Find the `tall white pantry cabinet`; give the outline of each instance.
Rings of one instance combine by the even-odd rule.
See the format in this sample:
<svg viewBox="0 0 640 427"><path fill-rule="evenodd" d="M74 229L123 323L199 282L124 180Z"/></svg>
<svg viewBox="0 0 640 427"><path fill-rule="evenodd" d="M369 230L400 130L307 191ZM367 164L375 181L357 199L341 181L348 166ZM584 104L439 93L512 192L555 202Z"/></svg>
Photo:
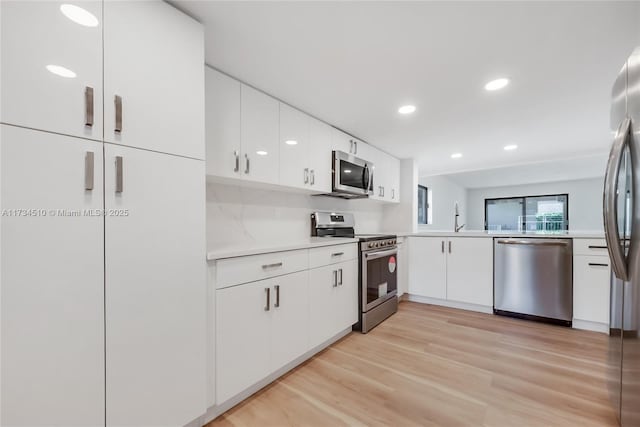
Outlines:
<svg viewBox="0 0 640 427"><path fill-rule="evenodd" d="M203 31L201 25L162 1L84 1L76 4L91 14L72 21L63 12L63 1L31 2L9 0L0 2L1 54L0 166L0 336L1 354L0 425L185 425L205 413L205 327L206 303Z"/></svg>

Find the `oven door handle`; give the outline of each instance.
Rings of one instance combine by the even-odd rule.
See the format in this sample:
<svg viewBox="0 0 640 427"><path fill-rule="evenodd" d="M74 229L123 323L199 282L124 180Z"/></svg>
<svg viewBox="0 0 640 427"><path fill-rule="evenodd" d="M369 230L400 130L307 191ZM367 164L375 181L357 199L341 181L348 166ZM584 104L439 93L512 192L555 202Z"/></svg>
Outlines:
<svg viewBox="0 0 640 427"><path fill-rule="evenodd" d="M398 251L397 248L395 248L388 250L380 251L365 253L364 255L367 260L371 260L380 258L391 255L396 255Z"/></svg>

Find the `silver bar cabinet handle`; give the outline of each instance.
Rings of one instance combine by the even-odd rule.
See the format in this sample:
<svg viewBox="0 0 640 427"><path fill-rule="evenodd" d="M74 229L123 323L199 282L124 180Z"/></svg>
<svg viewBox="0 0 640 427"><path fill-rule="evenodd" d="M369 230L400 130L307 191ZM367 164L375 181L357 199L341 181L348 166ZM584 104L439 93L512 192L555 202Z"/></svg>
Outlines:
<svg viewBox="0 0 640 427"><path fill-rule="evenodd" d="M391 198L394 199L395 199L395 189L392 189L392 194Z"/></svg>
<svg viewBox="0 0 640 427"><path fill-rule="evenodd" d="M249 174L250 170L250 162L249 158L247 154L245 154L245 174Z"/></svg>
<svg viewBox="0 0 640 427"><path fill-rule="evenodd" d="M121 156L116 156L115 160L116 174L116 185L115 192L118 193L122 193L123 191L123 157Z"/></svg>
<svg viewBox="0 0 640 427"><path fill-rule="evenodd" d="M606 169L603 202L604 209L603 210L605 234L606 241L609 254L615 276L621 280L628 281L628 268L624 251L618 231L618 219L617 198L618 180L624 149L628 142L631 126L631 122L629 118L625 118L619 127L612 146Z"/></svg>
<svg viewBox="0 0 640 427"><path fill-rule="evenodd" d="M332 252L331 257L335 257L344 255L344 252L335 252L337 253L333 253Z"/></svg>
<svg viewBox="0 0 640 427"><path fill-rule="evenodd" d="M343 284L343 270L341 267L338 271L338 285L342 286Z"/></svg>
<svg viewBox="0 0 640 427"><path fill-rule="evenodd" d="M591 245L589 245L588 248L591 249L607 249L607 246Z"/></svg>
<svg viewBox="0 0 640 427"><path fill-rule="evenodd" d="M283 266L283 262L277 262L279 263L275 263L262 265L262 269L266 269L270 268L281 267Z"/></svg>
<svg viewBox="0 0 640 427"><path fill-rule="evenodd" d="M310 181L310 185L315 185L315 173L313 169L311 169L310 172L310 177L311 175Z"/></svg>
<svg viewBox="0 0 640 427"><path fill-rule="evenodd" d="M445 253L445 241L443 241L445 240L441 241L441 252L444 253Z"/></svg>
<svg viewBox="0 0 640 427"><path fill-rule="evenodd" d="M308 184L309 182L309 170L310 169L306 168L304 170L304 184Z"/></svg>
<svg viewBox="0 0 640 427"><path fill-rule="evenodd" d="M275 285L274 287L276 294L276 298L274 306L275 308L279 308L280 306L280 285Z"/></svg>
<svg viewBox="0 0 640 427"><path fill-rule="evenodd" d="M265 288L266 296L266 304L264 308L264 311L269 311L270 309L270 288Z"/></svg>
<svg viewBox="0 0 640 427"><path fill-rule="evenodd" d="M354 141L352 140L350 140L350 151L348 152L353 153L354 151Z"/></svg>
<svg viewBox="0 0 640 427"><path fill-rule="evenodd" d="M85 190L94 190L94 152L88 151L85 154Z"/></svg>
<svg viewBox="0 0 640 427"><path fill-rule="evenodd" d="M337 270L335 270L332 272L333 276L333 287L337 287Z"/></svg>
<svg viewBox="0 0 640 427"><path fill-rule="evenodd" d="M238 172L240 167L239 162L240 162L240 158L239 153L236 149L234 152L235 162L234 172Z"/></svg>
<svg viewBox="0 0 640 427"><path fill-rule="evenodd" d="M448 252L451 253L452 251L452 242L450 241L448 241Z"/></svg>
<svg viewBox="0 0 640 427"><path fill-rule="evenodd" d="M606 267L610 266L608 264L600 263L588 263L589 266L597 266Z"/></svg>
<svg viewBox="0 0 640 427"><path fill-rule="evenodd" d="M94 122L94 88L87 86L85 88L85 125L91 127L93 126Z"/></svg>
<svg viewBox="0 0 640 427"><path fill-rule="evenodd" d="M115 105L115 127L114 131L118 133L122 133L122 97L118 95L115 95L114 101Z"/></svg>
<svg viewBox="0 0 640 427"><path fill-rule="evenodd" d="M358 150L358 142L356 141L354 141L354 145L355 149L354 154L357 154Z"/></svg>

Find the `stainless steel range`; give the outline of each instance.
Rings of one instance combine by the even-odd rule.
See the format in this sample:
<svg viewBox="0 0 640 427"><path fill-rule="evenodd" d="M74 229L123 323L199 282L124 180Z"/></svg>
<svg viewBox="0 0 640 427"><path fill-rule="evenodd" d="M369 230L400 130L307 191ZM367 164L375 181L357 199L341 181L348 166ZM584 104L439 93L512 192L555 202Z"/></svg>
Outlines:
<svg viewBox="0 0 640 427"><path fill-rule="evenodd" d="M311 236L332 237L354 237L359 238L359 320L353 329L367 333L377 325L397 311L398 302L397 295L397 256L398 252L396 244L397 236L380 234L360 235L355 234L355 222L352 214L346 213L324 212L314 212L311 216Z"/></svg>

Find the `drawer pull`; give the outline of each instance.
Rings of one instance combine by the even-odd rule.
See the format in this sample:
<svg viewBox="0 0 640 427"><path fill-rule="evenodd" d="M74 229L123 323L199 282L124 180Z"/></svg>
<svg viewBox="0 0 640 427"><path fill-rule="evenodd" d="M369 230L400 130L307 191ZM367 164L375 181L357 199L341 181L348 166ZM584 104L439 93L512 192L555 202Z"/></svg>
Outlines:
<svg viewBox="0 0 640 427"><path fill-rule="evenodd" d="M608 264L600 263L588 263L589 266L595 266L606 267L610 266Z"/></svg>
<svg viewBox="0 0 640 427"><path fill-rule="evenodd" d="M283 262L278 262L280 263L275 263L262 265L262 269L267 269L271 268L282 267L283 266Z"/></svg>
<svg viewBox="0 0 640 427"><path fill-rule="evenodd" d="M607 249L607 246L593 245L589 245L588 248L591 249Z"/></svg>
<svg viewBox="0 0 640 427"><path fill-rule="evenodd" d="M335 252L337 253L332 253L331 256L334 257L340 256L344 255L344 252Z"/></svg>

